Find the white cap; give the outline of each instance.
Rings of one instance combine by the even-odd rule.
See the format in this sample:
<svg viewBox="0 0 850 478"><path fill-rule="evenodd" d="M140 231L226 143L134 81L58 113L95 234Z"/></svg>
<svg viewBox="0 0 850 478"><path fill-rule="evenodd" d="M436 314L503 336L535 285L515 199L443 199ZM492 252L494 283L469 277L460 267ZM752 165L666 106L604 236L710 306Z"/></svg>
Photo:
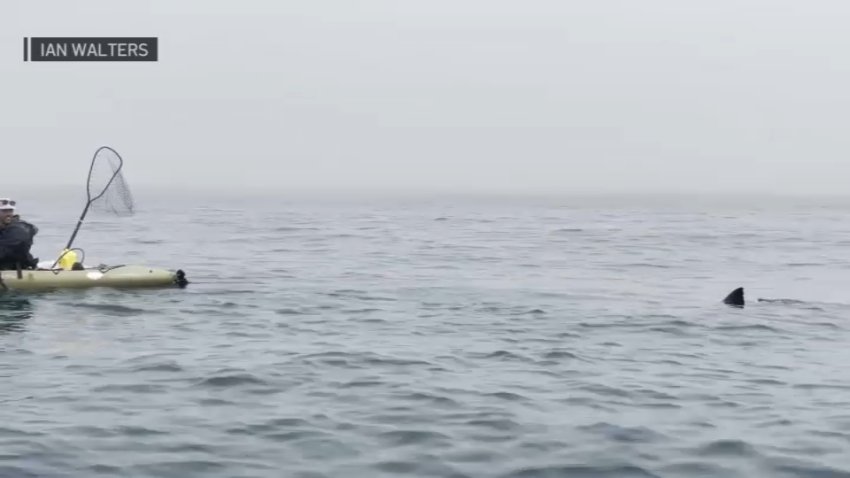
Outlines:
<svg viewBox="0 0 850 478"><path fill-rule="evenodd" d="M15 211L16 207L16 201L13 200L9 198L0 198L0 210L10 210Z"/></svg>

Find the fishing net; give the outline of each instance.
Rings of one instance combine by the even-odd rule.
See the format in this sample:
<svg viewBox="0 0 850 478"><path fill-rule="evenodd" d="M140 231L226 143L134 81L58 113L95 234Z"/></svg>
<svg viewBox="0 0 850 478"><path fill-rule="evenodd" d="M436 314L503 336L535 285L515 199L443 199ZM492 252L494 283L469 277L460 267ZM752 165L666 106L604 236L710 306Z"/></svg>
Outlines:
<svg viewBox="0 0 850 478"><path fill-rule="evenodd" d="M110 147L104 146L96 151L90 167L87 192L91 210L108 213L118 216L128 216L135 213L135 205L132 195L122 173L123 160L117 152Z"/></svg>
<svg viewBox="0 0 850 478"><path fill-rule="evenodd" d="M69 250L89 210L97 210L110 213L119 216L129 216L135 212L135 205L128 186L122 175L123 160L115 150L105 145L96 151L91 163L87 183L87 203L65 248Z"/></svg>

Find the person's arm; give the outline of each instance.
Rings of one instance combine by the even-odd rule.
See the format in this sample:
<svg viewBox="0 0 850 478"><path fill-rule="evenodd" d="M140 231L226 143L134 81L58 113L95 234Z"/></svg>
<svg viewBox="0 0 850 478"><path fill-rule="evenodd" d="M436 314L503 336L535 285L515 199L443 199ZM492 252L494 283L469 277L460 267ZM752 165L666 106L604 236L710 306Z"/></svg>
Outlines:
<svg viewBox="0 0 850 478"><path fill-rule="evenodd" d="M26 228L16 224L8 226L2 235L0 235L0 258L4 258L12 255L15 249L21 245L26 243L30 240L30 235Z"/></svg>

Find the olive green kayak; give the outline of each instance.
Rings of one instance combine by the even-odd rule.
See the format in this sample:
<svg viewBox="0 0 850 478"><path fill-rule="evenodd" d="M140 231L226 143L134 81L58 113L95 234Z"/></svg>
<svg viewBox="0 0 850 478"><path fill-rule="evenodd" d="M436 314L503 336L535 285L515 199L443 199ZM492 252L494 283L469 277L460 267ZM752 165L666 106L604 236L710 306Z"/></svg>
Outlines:
<svg viewBox="0 0 850 478"><path fill-rule="evenodd" d="M42 269L20 271L20 278L17 270L6 270L0 271L0 290L15 290L30 291L60 289L76 289L98 287L125 288L180 287L185 287L188 283L182 270L175 271L138 265L121 265L109 267L87 268L82 270Z"/></svg>

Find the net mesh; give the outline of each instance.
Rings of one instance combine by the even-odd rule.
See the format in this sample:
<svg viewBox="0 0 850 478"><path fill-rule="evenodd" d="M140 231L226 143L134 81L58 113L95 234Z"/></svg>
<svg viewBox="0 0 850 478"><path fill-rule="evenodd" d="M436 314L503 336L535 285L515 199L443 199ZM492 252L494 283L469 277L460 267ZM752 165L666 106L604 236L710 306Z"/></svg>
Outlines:
<svg viewBox="0 0 850 478"><path fill-rule="evenodd" d="M88 180L88 193L91 199L90 210L108 213L118 216L129 216L135 213L135 204L129 188L122 174L123 160L116 151L108 147L101 147L95 154L92 162Z"/></svg>

